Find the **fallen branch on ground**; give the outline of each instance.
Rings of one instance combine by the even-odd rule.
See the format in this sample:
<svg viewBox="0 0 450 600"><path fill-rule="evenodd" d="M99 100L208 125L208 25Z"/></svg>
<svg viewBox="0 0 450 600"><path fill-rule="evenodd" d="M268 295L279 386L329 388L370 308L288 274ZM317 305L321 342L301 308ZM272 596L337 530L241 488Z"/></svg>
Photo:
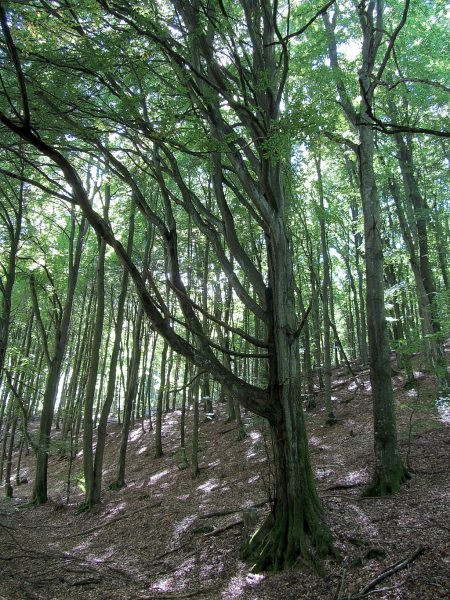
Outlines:
<svg viewBox="0 0 450 600"><path fill-rule="evenodd" d="M205 538L208 537L214 536L219 534L238 525L243 524L243 519L240 519L226 526L219 528L215 529L211 532L208 533L204 535Z"/></svg>
<svg viewBox="0 0 450 600"><path fill-rule="evenodd" d="M363 598L372 593L377 593L382 590L374 590L375 586L382 581L383 581L397 572L403 569L409 565L425 551L425 548L421 546L415 550L413 554L405 559L403 559L383 571L376 577L370 581L360 590L358 594L351 596L341 596L338 600L358 600Z"/></svg>
<svg viewBox="0 0 450 600"><path fill-rule="evenodd" d="M269 503L269 500L266 500L250 506L246 506L235 509L229 509L202 514L198 515L200 519L214 518L215 517L226 516L230 514L234 514L240 512L250 509L257 508L261 507Z"/></svg>

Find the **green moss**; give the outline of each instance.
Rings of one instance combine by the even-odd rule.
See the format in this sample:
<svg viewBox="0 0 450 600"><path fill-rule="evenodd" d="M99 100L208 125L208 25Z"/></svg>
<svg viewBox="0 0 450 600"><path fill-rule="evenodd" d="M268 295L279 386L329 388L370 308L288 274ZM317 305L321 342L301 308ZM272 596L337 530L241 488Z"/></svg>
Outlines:
<svg viewBox="0 0 450 600"><path fill-rule="evenodd" d="M391 470L391 472L382 477L379 474L372 483L367 488L363 494L363 497L381 497L395 494L400 488L403 483L410 479L410 474L400 461L396 469Z"/></svg>

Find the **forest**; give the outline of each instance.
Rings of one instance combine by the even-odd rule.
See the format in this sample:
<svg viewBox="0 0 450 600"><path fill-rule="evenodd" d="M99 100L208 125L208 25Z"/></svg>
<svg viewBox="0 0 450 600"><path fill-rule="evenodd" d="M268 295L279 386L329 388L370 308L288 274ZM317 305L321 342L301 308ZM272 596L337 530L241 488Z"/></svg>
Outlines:
<svg viewBox="0 0 450 600"><path fill-rule="evenodd" d="M188 599L318 599L446 599L450 588L445 486L449 484L450 352L448 78L449 14L445 1L431 0L13 0L0 3L0 599Z"/></svg>

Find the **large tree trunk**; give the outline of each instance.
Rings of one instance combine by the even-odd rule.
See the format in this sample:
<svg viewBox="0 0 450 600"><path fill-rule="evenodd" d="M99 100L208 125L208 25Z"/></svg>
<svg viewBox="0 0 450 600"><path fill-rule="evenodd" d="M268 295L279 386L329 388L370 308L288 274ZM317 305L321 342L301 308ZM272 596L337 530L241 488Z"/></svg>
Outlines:
<svg viewBox="0 0 450 600"><path fill-rule="evenodd" d="M277 570L293 564L301 557L309 561L331 552L331 540L330 533L323 519L322 507L315 488L310 462L301 399L300 368L294 304L294 293L295 287L292 269L290 249L285 234L283 220L276 220L272 229L272 240L268 243L270 292L267 300L272 318L269 329L269 339L271 358L269 362L270 377L269 384L270 400L277 414L270 423L272 435L274 468L274 496L271 514L259 530L243 547L243 557L252 561L254 570Z"/></svg>

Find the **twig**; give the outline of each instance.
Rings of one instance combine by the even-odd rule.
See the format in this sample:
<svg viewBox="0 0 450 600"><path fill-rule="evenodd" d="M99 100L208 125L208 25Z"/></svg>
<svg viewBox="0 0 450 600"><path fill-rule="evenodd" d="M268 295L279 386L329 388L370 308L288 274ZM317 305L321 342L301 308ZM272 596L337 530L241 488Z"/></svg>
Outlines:
<svg viewBox="0 0 450 600"><path fill-rule="evenodd" d="M221 533L238 525L243 524L243 519L240 519L226 526L219 528L216 529L211 532L204 535L205 538L217 535Z"/></svg>
<svg viewBox="0 0 450 600"><path fill-rule="evenodd" d="M204 519L217 517L224 516L237 513L246 510L254 508L258 508L264 506L270 502L266 500L247 507L242 507L235 509L231 509L212 512L199 515L199 519Z"/></svg>
<svg viewBox="0 0 450 600"><path fill-rule="evenodd" d="M340 597L341 599L342 590L343 592L345 578L346 574L346 570L344 569L343 569L340 582L338 588L337 592L335 595L335 600L339 600Z"/></svg>
<svg viewBox="0 0 450 600"><path fill-rule="evenodd" d="M394 590L398 589L399 585L398 585L390 587L375 589L363 594L359 594L352 596L343 596L337 599L340 600L362 600L373 594L383 593Z"/></svg>
<svg viewBox="0 0 450 600"><path fill-rule="evenodd" d="M174 548L159 555L154 559L153 563L159 562L161 559L182 549L187 545L188 545L188 541Z"/></svg>
<svg viewBox="0 0 450 600"><path fill-rule="evenodd" d="M417 558L426 550L421 546L416 549L412 555L396 563L392 566L382 572L376 577L370 581L360 590L359 594L362 595L367 594L371 590L379 583L410 564Z"/></svg>
<svg viewBox="0 0 450 600"><path fill-rule="evenodd" d="M227 433L235 430L239 428L237 426L233 426L233 427L217 432L220 434L225 434Z"/></svg>
<svg viewBox="0 0 450 600"><path fill-rule="evenodd" d="M358 482L360 483L346 484L336 484L336 485L325 488L327 490L340 490L349 489L357 487L365 486L367 484L364 482Z"/></svg>

